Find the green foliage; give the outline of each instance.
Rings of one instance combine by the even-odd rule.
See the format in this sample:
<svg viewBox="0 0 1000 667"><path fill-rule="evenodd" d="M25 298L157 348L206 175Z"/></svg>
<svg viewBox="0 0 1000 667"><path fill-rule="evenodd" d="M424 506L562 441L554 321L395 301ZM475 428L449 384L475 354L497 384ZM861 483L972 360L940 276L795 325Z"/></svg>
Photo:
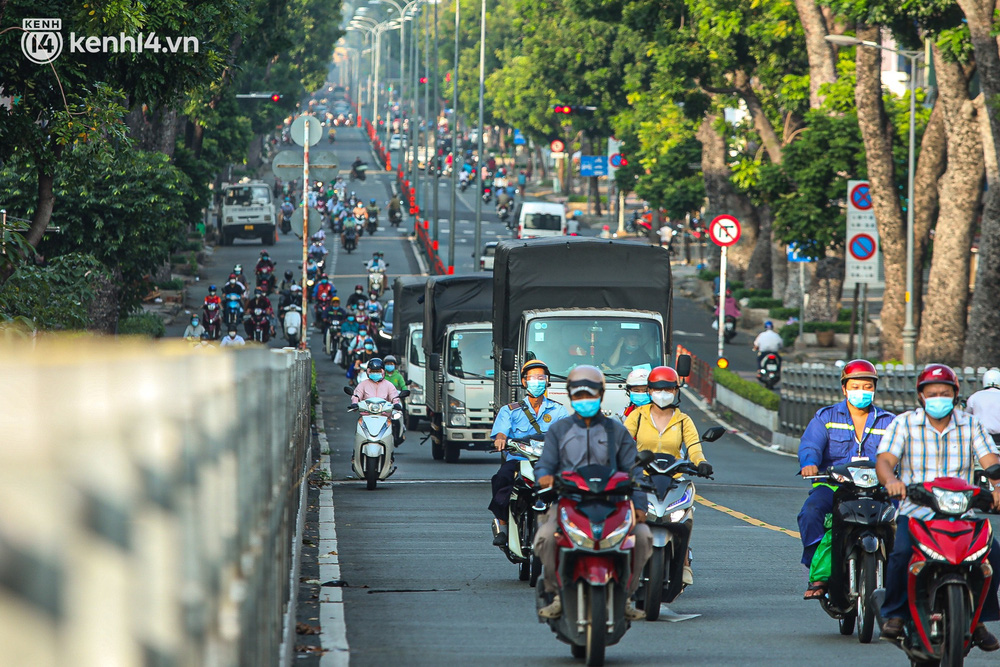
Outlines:
<svg viewBox="0 0 1000 667"><path fill-rule="evenodd" d="M839 321L835 322L803 322L803 333L815 333L825 331L832 331L835 333L850 333L850 322Z"/></svg>
<svg viewBox="0 0 1000 667"><path fill-rule="evenodd" d="M699 270L697 275L698 279L705 281L712 281L720 275L718 271L706 269Z"/></svg>
<svg viewBox="0 0 1000 667"><path fill-rule="evenodd" d="M738 301L744 298L763 297L771 297L773 292L769 289L752 289L740 288L733 290L733 297Z"/></svg>
<svg viewBox="0 0 1000 667"><path fill-rule="evenodd" d="M141 335L156 338L162 338L165 334L165 326L161 317L154 313L146 313L144 312L131 315L121 320L118 326L118 335Z"/></svg>
<svg viewBox="0 0 1000 667"><path fill-rule="evenodd" d="M162 290L175 291L179 291L184 289L184 281L181 279L172 279L156 284Z"/></svg>
<svg viewBox="0 0 1000 667"><path fill-rule="evenodd" d="M747 306L749 308L771 308L780 307L782 303L782 299L776 299L768 297L750 297Z"/></svg>
<svg viewBox="0 0 1000 667"><path fill-rule="evenodd" d="M92 256L79 253L69 253L53 259L44 266L38 266L33 262L23 262L0 289L0 319L20 321L29 325L32 329L55 330L78 330L87 328L90 323L88 309L94 297L94 289L97 279L108 276L105 267Z"/></svg>
<svg viewBox="0 0 1000 667"><path fill-rule="evenodd" d="M768 316L771 318L784 321L790 318L798 318L800 309L798 308L773 307L769 309Z"/></svg>
<svg viewBox="0 0 1000 667"><path fill-rule="evenodd" d="M798 336L799 328L799 324L790 324L781 327L778 332L782 338L783 344L785 348L790 348L794 345L795 341Z"/></svg>
<svg viewBox="0 0 1000 667"><path fill-rule="evenodd" d="M714 368L713 375L715 382L742 397L769 410L778 411L781 397L756 382L746 380L735 373L725 369Z"/></svg>

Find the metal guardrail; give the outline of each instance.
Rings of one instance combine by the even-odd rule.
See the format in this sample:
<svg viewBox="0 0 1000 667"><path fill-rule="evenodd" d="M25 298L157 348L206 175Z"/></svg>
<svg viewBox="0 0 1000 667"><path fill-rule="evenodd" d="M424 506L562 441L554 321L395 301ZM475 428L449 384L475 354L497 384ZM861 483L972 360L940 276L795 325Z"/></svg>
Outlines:
<svg viewBox="0 0 1000 667"><path fill-rule="evenodd" d="M278 665L289 658L293 633L283 616L295 593L290 581L301 486L305 480L309 434L310 359L307 352L246 349L235 352L191 349L184 344L153 344L77 339L1 348L0 427L5 442L0 447L0 648L4 665L99 667L109 665Z"/></svg>
<svg viewBox="0 0 1000 667"><path fill-rule="evenodd" d="M710 404L715 400L715 385L712 366L692 353L681 345L677 345L674 361L675 368L677 359L682 354L688 354L691 358L691 372L685 381L686 385L701 395L701 397Z"/></svg>
<svg viewBox="0 0 1000 667"><path fill-rule="evenodd" d="M841 368L823 364L784 364L781 370L779 417L782 431L788 435L799 436L805 429L811 419L820 408L843 400L840 382ZM879 378L876 394L876 405L896 414L918 407L916 392L916 380L923 366L884 365L878 364ZM987 368L955 368L962 385L962 397L966 398L982 387L982 377Z"/></svg>

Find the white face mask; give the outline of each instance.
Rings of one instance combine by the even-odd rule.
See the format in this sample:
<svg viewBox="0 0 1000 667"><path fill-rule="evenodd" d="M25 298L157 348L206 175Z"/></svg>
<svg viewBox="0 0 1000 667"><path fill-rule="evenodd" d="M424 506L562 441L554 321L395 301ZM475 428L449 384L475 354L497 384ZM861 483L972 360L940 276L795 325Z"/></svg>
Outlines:
<svg viewBox="0 0 1000 667"><path fill-rule="evenodd" d="M675 392L659 391L650 391L650 398L652 403L661 408L664 408L672 405L675 399Z"/></svg>

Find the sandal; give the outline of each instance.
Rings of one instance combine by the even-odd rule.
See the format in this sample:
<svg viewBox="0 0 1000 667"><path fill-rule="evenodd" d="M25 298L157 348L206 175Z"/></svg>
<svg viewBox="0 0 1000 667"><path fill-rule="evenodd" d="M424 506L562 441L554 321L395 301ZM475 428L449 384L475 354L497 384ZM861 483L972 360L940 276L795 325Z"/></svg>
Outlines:
<svg viewBox="0 0 1000 667"><path fill-rule="evenodd" d="M820 581L818 582L811 582L807 590L804 595L804 600L819 599L825 596L828 588L827 582Z"/></svg>

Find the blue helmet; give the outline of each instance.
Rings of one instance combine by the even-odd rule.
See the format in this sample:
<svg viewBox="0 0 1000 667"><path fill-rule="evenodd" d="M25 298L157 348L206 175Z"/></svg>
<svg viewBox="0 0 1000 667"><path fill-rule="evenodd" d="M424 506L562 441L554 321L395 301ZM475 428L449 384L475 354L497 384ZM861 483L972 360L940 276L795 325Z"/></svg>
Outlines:
<svg viewBox="0 0 1000 667"><path fill-rule="evenodd" d="M773 323L770 321L765 321L764 326L766 330L773 330Z"/></svg>

